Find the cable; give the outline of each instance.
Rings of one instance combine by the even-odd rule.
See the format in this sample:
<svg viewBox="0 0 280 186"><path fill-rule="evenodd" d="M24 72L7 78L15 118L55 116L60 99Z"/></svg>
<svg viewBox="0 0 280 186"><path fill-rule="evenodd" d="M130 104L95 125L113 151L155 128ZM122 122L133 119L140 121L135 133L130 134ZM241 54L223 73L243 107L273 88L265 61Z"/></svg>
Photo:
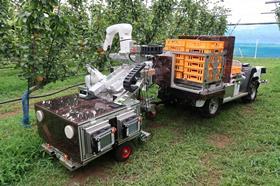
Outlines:
<svg viewBox="0 0 280 186"><path fill-rule="evenodd" d="M30 96L30 99L34 99L39 98L51 96L66 90L79 86L85 84L83 83L78 83L80 84L76 84L65 88L52 93L50 93L43 95L34 96Z"/></svg>
<svg viewBox="0 0 280 186"><path fill-rule="evenodd" d="M16 67L0 67L1 71L3 69L14 69Z"/></svg>
<svg viewBox="0 0 280 186"><path fill-rule="evenodd" d="M131 58L131 54L130 52L128 56L129 58L132 62L136 63L136 61Z"/></svg>
<svg viewBox="0 0 280 186"><path fill-rule="evenodd" d="M45 97L51 96L66 90L79 86L84 84L85 83L80 83L78 84L72 85L63 89L50 93L42 95L32 96L29 97L29 99L33 99ZM14 102L22 100L22 98L18 98L14 99L8 100L1 102L0 101L0 105Z"/></svg>
<svg viewBox="0 0 280 186"><path fill-rule="evenodd" d="M17 99L8 100L1 102L0 101L0 105L9 103L19 101L23 99L19 98Z"/></svg>

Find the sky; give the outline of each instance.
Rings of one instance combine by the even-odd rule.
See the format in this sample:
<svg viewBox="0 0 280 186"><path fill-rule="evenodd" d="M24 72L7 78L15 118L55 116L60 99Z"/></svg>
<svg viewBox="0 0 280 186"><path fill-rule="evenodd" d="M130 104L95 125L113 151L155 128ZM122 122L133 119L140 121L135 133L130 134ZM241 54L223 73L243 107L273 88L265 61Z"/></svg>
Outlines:
<svg viewBox="0 0 280 186"><path fill-rule="evenodd" d="M228 18L228 22L231 23L238 23L238 22L242 23L263 22L273 22L276 20L274 14L260 14L263 12L270 12L270 11L275 9L276 5L274 4L265 4L266 1L272 1L270 0L223 0L224 2L222 3L223 5L231 10L230 16Z"/></svg>
<svg viewBox="0 0 280 186"><path fill-rule="evenodd" d="M276 22L275 14L260 14L266 12L270 12L276 8L276 4L265 4L266 1L272 1L270 0L223 0L223 5L231 10L230 16L228 16L228 23L246 23L269 22ZM236 43L249 43L254 42L258 39L260 43L280 43L280 34L279 30L278 25L255 25L245 26L239 25L241 26L234 27L232 26L228 28L226 35L232 35L236 36Z"/></svg>

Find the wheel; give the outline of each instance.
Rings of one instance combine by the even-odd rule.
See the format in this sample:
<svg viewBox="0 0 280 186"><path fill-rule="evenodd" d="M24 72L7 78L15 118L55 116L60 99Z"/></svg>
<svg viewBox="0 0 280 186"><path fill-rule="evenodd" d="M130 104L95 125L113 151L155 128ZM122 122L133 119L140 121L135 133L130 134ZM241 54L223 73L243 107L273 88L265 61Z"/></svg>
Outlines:
<svg viewBox="0 0 280 186"><path fill-rule="evenodd" d="M164 105L168 107L176 106L177 102L177 100L175 99L169 99L171 100L166 100L164 101Z"/></svg>
<svg viewBox="0 0 280 186"><path fill-rule="evenodd" d="M157 112L155 111L150 111L146 113L146 115L147 119L152 120L154 120L156 118Z"/></svg>
<svg viewBox="0 0 280 186"><path fill-rule="evenodd" d="M201 113L203 117L205 117L209 118L213 117L217 115L220 109L221 101L221 99L217 97L213 98L212 98L206 101L204 105L201 110Z"/></svg>
<svg viewBox="0 0 280 186"><path fill-rule="evenodd" d="M170 89L160 89L158 92L158 98L161 99L162 103L166 106L172 106L176 105L177 102L176 97L173 96Z"/></svg>
<svg viewBox="0 0 280 186"><path fill-rule="evenodd" d="M116 160L120 162L123 162L127 160L128 158L129 160L129 158L132 153L132 146L128 144L123 144L117 147L116 148L114 153L115 157Z"/></svg>
<svg viewBox="0 0 280 186"><path fill-rule="evenodd" d="M248 90L248 95L244 97L241 98L244 103L250 103L256 100L258 89L258 82L256 81L252 81L249 83Z"/></svg>

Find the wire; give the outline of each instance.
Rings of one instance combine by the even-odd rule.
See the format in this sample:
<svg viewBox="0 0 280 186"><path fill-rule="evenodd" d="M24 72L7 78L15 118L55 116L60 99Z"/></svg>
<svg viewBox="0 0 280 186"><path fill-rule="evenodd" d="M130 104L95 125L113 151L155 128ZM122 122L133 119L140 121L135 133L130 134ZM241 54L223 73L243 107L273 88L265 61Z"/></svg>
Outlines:
<svg viewBox="0 0 280 186"><path fill-rule="evenodd" d="M33 99L45 97L51 96L64 91L69 89L85 84L83 83L78 83L80 84L76 84L65 88L52 93L49 93L44 95L30 96L31 99Z"/></svg>
<svg viewBox="0 0 280 186"><path fill-rule="evenodd" d="M16 67L0 67L1 71L3 69L14 69Z"/></svg>
<svg viewBox="0 0 280 186"><path fill-rule="evenodd" d="M69 89L79 86L84 84L85 83L80 83L78 84L72 85L63 89L50 93L47 94L34 96L30 96L29 99L34 99L46 97L54 95ZM22 100L22 98L18 98L14 99L8 100L1 102L0 101L0 105L14 102Z"/></svg>
<svg viewBox="0 0 280 186"><path fill-rule="evenodd" d="M17 99L8 100L1 102L0 101L0 105L9 103L18 101L23 100L21 98L17 98Z"/></svg>
<svg viewBox="0 0 280 186"><path fill-rule="evenodd" d="M132 62L136 63L136 61L131 58L131 54L130 52L128 56L129 58Z"/></svg>

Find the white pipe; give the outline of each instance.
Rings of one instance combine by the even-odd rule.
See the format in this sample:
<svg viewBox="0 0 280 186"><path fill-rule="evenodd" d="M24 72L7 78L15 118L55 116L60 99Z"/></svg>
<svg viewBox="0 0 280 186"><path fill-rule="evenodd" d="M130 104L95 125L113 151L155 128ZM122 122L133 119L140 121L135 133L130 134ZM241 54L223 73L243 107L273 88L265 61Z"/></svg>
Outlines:
<svg viewBox="0 0 280 186"><path fill-rule="evenodd" d="M243 59L243 54L241 48L238 48L241 56Z"/></svg>
<svg viewBox="0 0 280 186"><path fill-rule="evenodd" d="M259 40L256 40L255 54L254 58L256 59L257 57L258 44Z"/></svg>

